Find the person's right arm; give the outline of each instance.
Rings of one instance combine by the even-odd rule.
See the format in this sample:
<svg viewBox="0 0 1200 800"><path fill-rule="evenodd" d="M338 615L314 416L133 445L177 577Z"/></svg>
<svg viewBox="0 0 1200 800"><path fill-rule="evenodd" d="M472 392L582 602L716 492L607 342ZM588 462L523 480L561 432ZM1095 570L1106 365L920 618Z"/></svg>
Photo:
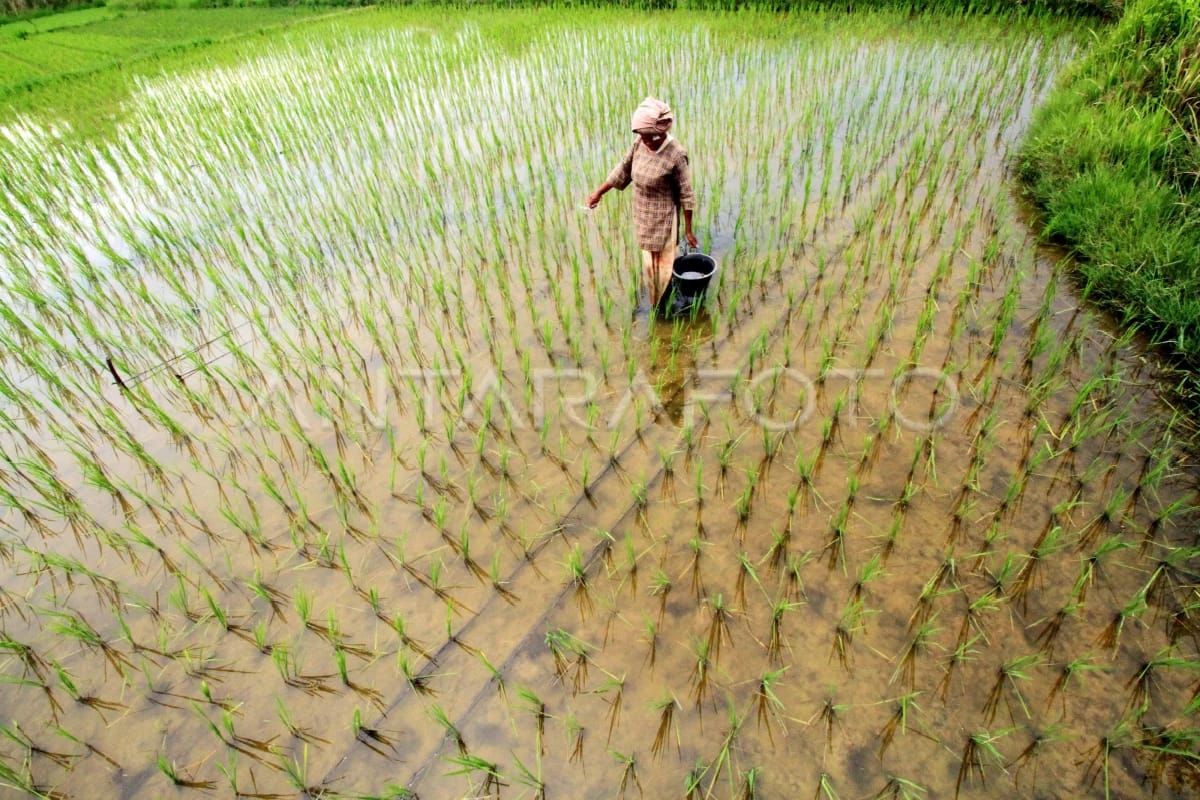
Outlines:
<svg viewBox="0 0 1200 800"><path fill-rule="evenodd" d="M636 146L636 141L635 146L631 148L623 159L612 171L606 179L585 201L588 208L596 208L605 193L612 189L623 190L631 182L632 174L632 161Z"/></svg>

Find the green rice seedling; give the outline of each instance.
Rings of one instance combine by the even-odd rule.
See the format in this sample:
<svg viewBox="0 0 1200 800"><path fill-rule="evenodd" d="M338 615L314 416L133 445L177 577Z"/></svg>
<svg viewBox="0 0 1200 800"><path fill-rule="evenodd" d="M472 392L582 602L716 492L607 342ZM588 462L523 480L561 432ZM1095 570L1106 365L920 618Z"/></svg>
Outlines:
<svg viewBox="0 0 1200 800"><path fill-rule="evenodd" d="M286 594L274 587L264 582L258 569L256 568L253 577L244 584L256 596L268 603L272 613L272 620L277 618L286 624L286 618L283 613L283 605L287 599Z"/></svg>
<svg viewBox="0 0 1200 800"><path fill-rule="evenodd" d="M1118 536L1111 536L1102 541L1091 555L1081 561L1080 571L1075 581L1072 592L1078 603L1082 604L1086 600L1087 592L1098 576L1102 576L1104 572L1104 563L1112 554L1133 546Z"/></svg>
<svg viewBox="0 0 1200 800"><path fill-rule="evenodd" d="M535 764L534 770L531 770L513 753L514 762L517 770L515 781L530 790L532 797L536 800L545 800L546 794L546 789L541 767L540 756Z"/></svg>
<svg viewBox="0 0 1200 800"><path fill-rule="evenodd" d="M782 567L789 554L789 547L791 540L791 529L790 524L781 531L772 531L772 544L760 563L767 563L772 569L777 570Z"/></svg>
<svg viewBox="0 0 1200 800"><path fill-rule="evenodd" d="M235 626L230 620L224 609L205 587L200 587L200 591L206 602L209 608L212 618L217 621L221 628L227 632L234 630Z"/></svg>
<svg viewBox="0 0 1200 800"><path fill-rule="evenodd" d="M737 599L738 607L744 610L746 606L745 586L748 578L761 589L762 585L759 579L755 565L744 550L738 553L738 567L735 585L735 595Z"/></svg>
<svg viewBox="0 0 1200 800"><path fill-rule="evenodd" d="M1138 736L1130 730L1129 720L1122 720L1098 739L1095 745L1089 750L1090 756L1084 763L1085 768L1083 779L1090 791L1098 779L1103 776L1104 797L1111 798L1111 791L1109 771L1110 763L1114 752L1123 749L1132 749L1137 746Z"/></svg>
<svg viewBox="0 0 1200 800"><path fill-rule="evenodd" d="M783 581L787 596L797 601L806 600L804 584L802 573L804 567L813 559L812 552L807 551L803 553L788 553L786 566L784 570Z"/></svg>
<svg viewBox="0 0 1200 800"><path fill-rule="evenodd" d="M563 724L568 740L572 742L572 746L571 753L568 760L569 763L577 763L581 761L583 757L584 741L585 730L580 724L573 713L568 712L563 718Z"/></svg>
<svg viewBox="0 0 1200 800"><path fill-rule="evenodd" d="M643 623L643 640L647 646L647 653L645 659L652 672L656 661L659 638L658 623L653 619L648 616L644 616Z"/></svg>
<svg viewBox="0 0 1200 800"><path fill-rule="evenodd" d="M460 756L467 757L469 753L467 746L460 730L450 719L442 707L435 703L428 710L429 717L445 731L445 736L453 740L457 746Z"/></svg>
<svg viewBox="0 0 1200 800"><path fill-rule="evenodd" d="M160 772L168 778L174 785L179 786L183 785L184 781L180 776L174 762L168 758L163 753L159 753L156 760L156 764Z"/></svg>
<svg viewBox="0 0 1200 800"><path fill-rule="evenodd" d="M593 647L563 629L553 629L546 633L544 641L554 660L556 675L560 681L565 682L568 671L572 674L573 691L578 692L587 679L588 669L590 661L589 652Z"/></svg>
<svg viewBox="0 0 1200 800"><path fill-rule="evenodd" d="M617 796L620 798L624 798L631 785L637 788L639 795L643 792L637 773L635 753L625 754L613 749L609 751L622 767L622 774Z"/></svg>
<svg viewBox="0 0 1200 800"><path fill-rule="evenodd" d="M909 692L895 699L893 712L879 733L880 746L879 751L879 757L882 761L897 732L907 734L910 714L920 713L920 707L916 702L916 698L922 693L918 692Z"/></svg>
<svg viewBox="0 0 1200 800"><path fill-rule="evenodd" d="M928 621L933 611L934 601L941 596L940 587L942 571L941 570L924 583L913 610L910 615L908 625L910 630Z"/></svg>
<svg viewBox="0 0 1200 800"><path fill-rule="evenodd" d="M1153 791L1172 780L1172 773L1177 774L1195 770L1193 757L1180 755L1194 752L1195 743L1200 734L1195 728L1174 729L1169 727L1142 730L1141 736L1132 745L1138 753L1151 759L1148 777ZM1184 758L1183 763L1175 759Z"/></svg>
<svg viewBox="0 0 1200 800"><path fill-rule="evenodd" d="M982 786L986 786L986 771L989 766L1003 767L1006 760L996 747L997 743L1017 729L1011 728L993 732L985 730L977 731L968 735L964 746L955 786L955 798L959 795L964 784L977 779Z"/></svg>
<svg viewBox="0 0 1200 800"><path fill-rule="evenodd" d="M22 665L22 677L33 674L43 681L51 663L41 656L33 646L16 640L6 631L0 630L0 652L16 658Z"/></svg>
<svg viewBox="0 0 1200 800"><path fill-rule="evenodd" d="M464 522L460 530L456 549L462 561L472 575L482 583L487 583L489 579L488 573L471 555L471 542L468 523Z"/></svg>
<svg viewBox="0 0 1200 800"><path fill-rule="evenodd" d="M1031 790L1036 790L1038 771L1043 753L1053 745L1065 739L1067 734L1061 725L1051 724L1044 729L1034 732L1028 745L1007 765L1006 769L1016 768L1013 774L1014 785L1019 786L1022 772L1027 769L1031 769L1032 773L1029 784Z"/></svg>
<svg viewBox="0 0 1200 800"><path fill-rule="evenodd" d="M660 568L656 569L651 581L650 596L659 598L659 603L658 622L661 623L664 617L668 596L671 590L673 584L669 576Z"/></svg>
<svg viewBox="0 0 1200 800"><path fill-rule="evenodd" d="M77 756L65 753L56 752L40 746L24 732L18 722L14 721L7 725L0 725L0 736L10 741L19 747L28 756L38 756L46 759L63 769L70 770Z"/></svg>
<svg viewBox="0 0 1200 800"><path fill-rule="evenodd" d="M490 661L482 651L478 651L476 656L490 676L490 680L495 683L499 696L508 705L507 684L503 672Z"/></svg>
<svg viewBox="0 0 1200 800"><path fill-rule="evenodd" d="M413 639L407 632L407 623L402 615L398 614L392 618L391 626L400 640L401 644L429 661L434 661L432 656L421 643Z"/></svg>
<svg viewBox="0 0 1200 800"><path fill-rule="evenodd" d="M1040 652L1048 657L1052 657L1055 644L1066 621L1076 616L1081 608L1081 604L1073 600L1070 600L1050 617L1039 621L1046 623L1039 633L1034 641L1040 646Z"/></svg>
<svg viewBox="0 0 1200 800"><path fill-rule="evenodd" d="M101 750L89 742L79 738L60 726L56 725L54 731L57 735L78 746L83 747L87 754L97 756L114 769L121 769L120 764ZM0 774L0 780L4 780L1 772Z"/></svg>
<svg viewBox="0 0 1200 800"><path fill-rule="evenodd" d="M718 493L723 496L723 488L725 479L732 464L736 449L745 435L735 436L731 433L729 437L723 442L717 452L719 469L718 482Z"/></svg>
<svg viewBox="0 0 1200 800"><path fill-rule="evenodd" d="M606 744L610 744L613 731L619 722L625 686L625 675L617 676L606 673L607 677L603 684L593 691L602 694L608 694L612 697L607 701L609 705L608 732Z"/></svg>
<svg viewBox="0 0 1200 800"><path fill-rule="evenodd" d="M871 800L921 800L926 796L928 789L919 783L891 774L887 774L884 786L879 792L871 796Z"/></svg>
<svg viewBox="0 0 1200 800"><path fill-rule="evenodd" d="M739 800L758 800L761 796L759 790L761 769L758 767L752 767L742 775L740 792L738 796Z"/></svg>
<svg viewBox="0 0 1200 800"><path fill-rule="evenodd" d="M843 669L850 670L850 651L855 635L866 630L866 616L871 612L860 599L856 600L852 599L845 604L842 608L838 623L834 628L833 639L833 648L829 655L830 661L836 655Z"/></svg>
<svg viewBox="0 0 1200 800"><path fill-rule="evenodd" d="M694 637L691 644L692 660L691 681L693 692L694 705L697 711L701 710L704 701L708 695L714 666L709 650L709 646L706 640Z"/></svg>
<svg viewBox="0 0 1200 800"><path fill-rule="evenodd" d="M1039 574L1041 566L1046 560L1050 556L1063 548L1064 544L1061 540L1062 527L1055 525L1045 535L1041 537L1028 554L1013 582L1010 592L1011 599L1021 601L1023 610L1027 610L1028 598L1030 593L1036 585L1040 586Z"/></svg>
<svg viewBox="0 0 1200 800"><path fill-rule="evenodd" d="M729 611L724 602L722 594L718 593L705 601L710 611L710 623L707 638L707 648L715 662L719 660L722 642L732 642L732 637L729 628Z"/></svg>
<svg viewBox="0 0 1200 800"><path fill-rule="evenodd" d="M754 503L754 494L758 479L758 471L746 470L746 486L738 496L737 503L734 503L733 508L737 513L737 528L739 540L744 538L746 525L750 520L750 512Z"/></svg>
<svg viewBox="0 0 1200 800"><path fill-rule="evenodd" d="M916 672L916 658L937 643L933 640L939 629L935 624L937 614L917 625L912 635L903 648L897 659L897 666L891 677L891 682L895 682L899 676L911 691L915 686Z"/></svg>
<svg viewBox="0 0 1200 800"><path fill-rule="evenodd" d="M107 662L120 676L125 677L125 668L133 666L125 655L115 648L80 615L62 611L47 610L46 614L54 620L50 627L55 633L78 642L89 649L99 650Z"/></svg>
<svg viewBox="0 0 1200 800"><path fill-rule="evenodd" d="M782 628L785 614L800 608L801 604L784 599L779 599L772 605L770 625L766 648L769 657L773 663L780 663L782 655L782 650L786 645Z"/></svg>
<svg viewBox="0 0 1200 800"><path fill-rule="evenodd" d="M978 597L968 602L959 629L956 645L966 641L974 630L977 637L985 643L989 642L984 621L987 617L1001 609L1005 603L994 586Z"/></svg>
<svg viewBox="0 0 1200 800"><path fill-rule="evenodd" d="M1120 487L1106 500L1100 512L1080 532L1076 550L1082 551L1092 546L1101 533L1111 530L1115 525L1119 528L1124 526L1123 515L1128 502L1129 493Z"/></svg>
<svg viewBox="0 0 1200 800"><path fill-rule="evenodd" d="M645 482L641 480L636 479L631 481L630 486L630 494L631 504L637 511L639 520L644 524L647 524L646 511L649 503L648 488Z"/></svg>
<svg viewBox="0 0 1200 800"><path fill-rule="evenodd" d="M880 554L876 554L860 567L856 581L852 585L850 591L850 600L855 601L861 601L866 586L884 575L883 562Z"/></svg>
<svg viewBox="0 0 1200 800"><path fill-rule="evenodd" d="M691 579L691 590L698 601L704 593L701 572L701 559L704 547L710 544L699 537L694 537L688 541L688 547L692 553L688 571Z"/></svg>
<svg viewBox="0 0 1200 800"><path fill-rule="evenodd" d="M669 694L652 704L652 709L658 713L659 720L651 750L652 756L657 760L669 743L672 729L674 727L677 753L681 753L681 738L678 724L674 717L677 710L681 712L682 708L674 694Z"/></svg>
<svg viewBox="0 0 1200 800"><path fill-rule="evenodd" d="M734 782L736 774L736 769L733 763L734 757L734 745L742 729L744 719L738 712L731 697L727 702L726 715L726 729L716 759L707 768L711 773L707 794L711 795L723 771L727 773L730 793L736 791Z"/></svg>
<svg viewBox="0 0 1200 800"><path fill-rule="evenodd" d="M802 453L798 453L793 463L793 467L797 477L796 487L799 491L799 499L804 500L815 494L814 479L819 466L823 450L806 459ZM791 519L789 515L789 528L791 524Z"/></svg>
<svg viewBox="0 0 1200 800"><path fill-rule="evenodd" d="M527 687L519 687L517 692L518 696L524 704L526 709L533 715L535 722L535 728L537 739L537 748L539 755L539 760L538 764L540 769L540 757L544 752L544 743L545 723L548 716L546 703L531 689Z"/></svg>
<svg viewBox="0 0 1200 800"><path fill-rule="evenodd" d="M1148 608L1144 588L1136 593L1126 605L1113 615L1110 621L1096 638L1095 643L1104 649L1115 652L1123 632L1128 622L1139 618Z"/></svg>
<svg viewBox="0 0 1200 800"><path fill-rule="evenodd" d="M466 777L470 788L469 795L475 797L499 797L501 789L504 785L498 765L480 757L459 752L459 754L448 758L447 762L459 768L446 773L450 776L462 775ZM477 773L481 773L482 777L477 786L473 776Z"/></svg>
<svg viewBox="0 0 1200 800"><path fill-rule="evenodd" d="M1006 660L997 669L994 681L982 711L989 725L994 718L1000 701L1003 697L1008 707L1010 718L1015 719L1012 707L1007 698L1006 687L1016 697L1026 718L1030 717L1030 711L1020 690L1019 681L1028 681L1030 677L1029 670L1044 663L1042 654L1030 654Z"/></svg>
<svg viewBox="0 0 1200 800"><path fill-rule="evenodd" d="M627 533L623 541L623 548L625 556L625 572L629 578L630 588L631 594L637 595L638 563L640 556L636 549L632 536Z"/></svg>
<svg viewBox="0 0 1200 800"><path fill-rule="evenodd" d="M684 779L684 796L685 800L700 800L703 796L703 781L711 766L702 760L697 760Z"/></svg>
<svg viewBox="0 0 1200 800"><path fill-rule="evenodd" d="M815 796L819 798L825 798L825 800L839 800L839 796L834 787L832 778L827 772L823 772L819 775L817 790Z"/></svg>
<svg viewBox="0 0 1200 800"><path fill-rule="evenodd" d="M823 752L826 756L833 751L833 741L835 729L842 725L843 717L850 707L844 704L838 704L831 695L824 700L821 707L809 722L819 721L824 731L825 746Z"/></svg>
<svg viewBox="0 0 1200 800"><path fill-rule="evenodd" d="M276 696L275 701L277 717L289 734L304 743L313 742L328 743L326 739L321 738L308 729L298 724L290 710L282 699Z"/></svg>
<svg viewBox="0 0 1200 800"><path fill-rule="evenodd" d="M156 765L159 771L175 786L182 788L191 788L205 790L211 790L215 788L215 782L207 780L199 780L185 776L169 758L164 753L158 752L156 759Z"/></svg>
<svg viewBox="0 0 1200 800"><path fill-rule="evenodd" d="M766 727L769 740L774 744L771 722L772 716L786 732L783 713L784 705L774 688L781 680L788 667L765 671L756 682L754 701L758 728Z"/></svg>
<svg viewBox="0 0 1200 800"><path fill-rule="evenodd" d="M1126 707L1135 719L1140 719L1149 711L1153 695L1160 686L1159 676L1166 670L1190 670L1194 672L1200 668L1194 660L1176 655L1173 645L1160 650L1151 658L1142 660L1126 684L1126 688L1129 692L1129 699Z"/></svg>
<svg viewBox="0 0 1200 800"><path fill-rule="evenodd" d="M23 758L19 767L14 767L4 761L0 761L0 786L13 789L31 797L42 798L49 800L62 800L65 796L60 792L40 784L34 779L31 769L31 758Z"/></svg>
<svg viewBox="0 0 1200 800"><path fill-rule="evenodd" d="M674 500L675 496L674 486L675 476L675 459L677 455L677 451L659 447L657 451L659 457L661 477L660 496L665 499Z"/></svg>
<svg viewBox="0 0 1200 800"><path fill-rule="evenodd" d="M52 665L59 684L76 703L93 709L107 723L107 719L104 714L105 711L116 712L127 710L127 704L106 700L81 692L70 672L55 660ZM50 685L40 681L28 681L26 685L37 686L42 688L51 704L52 713L57 714L61 709L54 700Z"/></svg>
<svg viewBox="0 0 1200 800"><path fill-rule="evenodd" d="M582 549L577 542L570 552L564 565L567 575L569 584L573 587L573 593L581 616L584 620L589 616L593 608L589 590L588 577Z"/></svg>

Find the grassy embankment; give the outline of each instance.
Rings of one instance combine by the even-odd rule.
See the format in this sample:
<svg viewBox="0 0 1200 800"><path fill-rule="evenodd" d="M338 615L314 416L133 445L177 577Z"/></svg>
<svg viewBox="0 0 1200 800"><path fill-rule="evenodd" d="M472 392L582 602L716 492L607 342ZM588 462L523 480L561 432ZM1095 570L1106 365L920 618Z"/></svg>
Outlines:
<svg viewBox="0 0 1200 800"><path fill-rule="evenodd" d="M1185 389L1194 397L1200 395L1196 372L1200 359L1200 164L1200 3L1195 0L1136 0L1123 17L1064 78L1063 83L1039 113L1021 154L1020 171L1035 201L1044 210L1046 234L1074 251L1085 294L1115 311L1126 324L1137 326L1156 344L1177 356L1185 368Z"/></svg>
<svg viewBox="0 0 1200 800"><path fill-rule="evenodd" d="M109 130L120 113L120 104L138 79L183 69L202 62L208 64L239 60L251 52L249 39L323 17L351 12L310 7L275 7L153 10L145 11L114 7L95 7L0 24L0 125L23 113L66 121L76 135L88 136Z"/></svg>

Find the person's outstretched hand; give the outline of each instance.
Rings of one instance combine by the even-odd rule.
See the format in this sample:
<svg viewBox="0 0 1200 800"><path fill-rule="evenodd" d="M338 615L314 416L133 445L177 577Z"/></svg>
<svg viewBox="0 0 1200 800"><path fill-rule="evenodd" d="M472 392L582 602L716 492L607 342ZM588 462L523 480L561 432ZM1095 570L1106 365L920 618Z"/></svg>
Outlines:
<svg viewBox="0 0 1200 800"><path fill-rule="evenodd" d="M585 201L585 205L590 209L595 209L599 204L601 200L601 196L598 192L594 192L589 195Z"/></svg>
<svg viewBox="0 0 1200 800"><path fill-rule="evenodd" d="M698 239L692 231L686 231L685 236L686 240L691 247L696 248L698 247Z"/></svg>

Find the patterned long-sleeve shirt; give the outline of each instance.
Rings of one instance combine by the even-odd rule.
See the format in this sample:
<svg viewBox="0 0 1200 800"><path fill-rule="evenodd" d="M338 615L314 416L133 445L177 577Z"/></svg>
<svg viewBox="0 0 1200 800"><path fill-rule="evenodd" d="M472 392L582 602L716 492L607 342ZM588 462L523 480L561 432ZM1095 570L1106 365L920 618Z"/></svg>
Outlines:
<svg viewBox="0 0 1200 800"><path fill-rule="evenodd" d="M686 150L672 136L656 152L649 149L638 139L608 177L608 183L621 191L632 182L634 186L633 214L638 245L641 249L656 252L666 249L672 244L677 204L685 210L694 210L695 200Z"/></svg>

